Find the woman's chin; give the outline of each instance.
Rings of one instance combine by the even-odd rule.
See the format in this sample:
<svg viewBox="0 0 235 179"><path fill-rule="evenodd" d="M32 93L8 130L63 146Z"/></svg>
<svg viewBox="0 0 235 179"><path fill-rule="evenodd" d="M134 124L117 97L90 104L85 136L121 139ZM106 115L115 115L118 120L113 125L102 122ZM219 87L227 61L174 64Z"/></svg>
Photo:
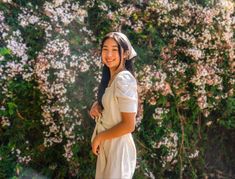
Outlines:
<svg viewBox="0 0 235 179"><path fill-rule="evenodd" d="M110 63L108 63L105 65L109 68L114 68L116 66Z"/></svg>

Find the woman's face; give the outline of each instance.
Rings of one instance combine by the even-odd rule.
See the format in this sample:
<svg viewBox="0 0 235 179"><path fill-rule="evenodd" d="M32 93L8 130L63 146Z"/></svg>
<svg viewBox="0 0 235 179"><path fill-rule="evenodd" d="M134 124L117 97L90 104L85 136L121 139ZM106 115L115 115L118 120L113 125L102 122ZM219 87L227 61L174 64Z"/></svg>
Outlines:
<svg viewBox="0 0 235 179"><path fill-rule="evenodd" d="M114 70L115 72L115 70L119 65L119 61L122 60L119 55L118 46L117 42L112 38L107 38L109 39L105 40L104 44L103 44L101 56L102 56L102 61L110 70Z"/></svg>

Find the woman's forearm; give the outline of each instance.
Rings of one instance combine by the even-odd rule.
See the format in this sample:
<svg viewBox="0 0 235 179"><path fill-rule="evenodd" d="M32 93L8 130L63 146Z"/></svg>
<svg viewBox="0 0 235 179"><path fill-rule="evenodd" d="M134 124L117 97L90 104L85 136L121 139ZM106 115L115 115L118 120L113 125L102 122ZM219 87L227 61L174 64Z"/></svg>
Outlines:
<svg viewBox="0 0 235 179"><path fill-rule="evenodd" d="M99 134L99 138L100 136L101 140L108 140L114 138L119 137L128 133L130 133L134 131L135 127L136 126L132 125L126 123L122 121L122 122L119 123L113 127L107 130L100 133Z"/></svg>

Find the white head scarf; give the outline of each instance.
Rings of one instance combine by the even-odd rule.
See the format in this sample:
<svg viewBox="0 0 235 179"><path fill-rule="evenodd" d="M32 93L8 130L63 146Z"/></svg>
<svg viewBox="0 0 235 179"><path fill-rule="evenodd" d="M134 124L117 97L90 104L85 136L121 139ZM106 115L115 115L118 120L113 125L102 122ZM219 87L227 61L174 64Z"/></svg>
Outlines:
<svg viewBox="0 0 235 179"><path fill-rule="evenodd" d="M125 60L130 60L135 57L137 56L137 55L136 51L135 51L126 35L120 32L111 32L107 34L106 33L105 37L109 37L113 38L115 34L116 35L120 37L125 41L128 46L128 53L127 51L128 55L128 58Z"/></svg>

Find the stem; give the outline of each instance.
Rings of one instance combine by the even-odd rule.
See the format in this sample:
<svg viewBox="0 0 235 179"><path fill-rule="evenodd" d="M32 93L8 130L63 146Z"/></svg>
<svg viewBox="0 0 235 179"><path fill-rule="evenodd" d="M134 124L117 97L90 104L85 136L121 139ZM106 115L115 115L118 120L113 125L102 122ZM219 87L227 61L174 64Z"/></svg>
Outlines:
<svg viewBox="0 0 235 179"><path fill-rule="evenodd" d="M201 115L199 115L198 118L198 136L200 140L202 138L201 133Z"/></svg>
<svg viewBox="0 0 235 179"><path fill-rule="evenodd" d="M17 115L21 120L25 120L25 118L20 114L18 110L16 110Z"/></svg>
<svg viewBox="0 0 235 179"><path fill-rule="evenodd" d="M149 151L152 151L148 148L141 142L137 139L134 140L136 141L144 148Z"/></svg>
<svg viewBox="0 0 235 179"><path fill-rule="evenodd" d="M179 151L180 167L180 179L183 179L183 162L182 157L184 150L185 152L184 145L184 120L179 111L179 109L180 108L176 107L177 108L177 112L180 120L181 130L182 134L181 137L181 141Z"/></svg>

